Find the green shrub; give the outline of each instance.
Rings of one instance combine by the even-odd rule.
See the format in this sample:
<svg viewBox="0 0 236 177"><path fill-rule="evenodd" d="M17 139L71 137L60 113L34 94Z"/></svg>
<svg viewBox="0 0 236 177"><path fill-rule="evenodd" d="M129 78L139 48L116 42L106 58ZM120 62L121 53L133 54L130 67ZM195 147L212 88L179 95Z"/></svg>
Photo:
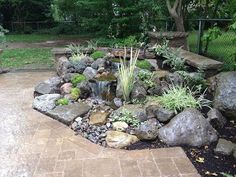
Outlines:
<svg viewBox="0 0 236 177"><path fill-rule="evenodd" d="M137 47L138 46L138 42L135 36L129 36L126 38L122 39L115 44L116 47Z"/></svg>
<svg viewBox="0 0 236 177"><path fill-rule="evenodd" d="M91 57L95 60L99 58L102 58L106 55L105 52L101 51L95 51L92 55L91 53Z"/></svg>
<svg viewBox="0 0 236 177"><path fill-rule="evenodd" d="M69 104L69 100L65 98L62 98L56 101L56 105L68 105Z"/></svg>
<svg viewBox="0 0 236 177"><path fill-rule="evenodd" d="M71 91L71 97L73 100L77 100L79 98L80 94L80 89L78 88L72 88Z"/></svg>
<svg viewBox="0 0 236 177"><path fill-rule="evenodd" d="M125 101L129 101L130 94L133 88L134 84L134 71L139 54L140 50L136 51L134 55L131 55L132 57L131 56L129 62L128 66L127 63L126 58L122 59L120 64L121 64L118 71L119 75L119 79L123 95L123 97ZM125 55L123 56L126 56L127 50L126 52L126 48L123 50L125 51ZM133 53L133 50L132 47L130 52Z"/></svg>
<svg viewBox="0 0 236 177"><path fill-rule="evenodd" d="M138 74L139 79L148 87L151 88L155 86L155 84L152 79L153 77L153 73L149 72L151 71L145 70L141 70Z"/></svg>
<svg viewBox="0 0 236 177"><path fill-rule="evenodd" d="M77 62L81 60L81 59L86 57L86 55L82 53L78 53L76 54L72 54L72 57L71 55L70 59L72 62Z"/></svg>
<svg viewBox="0 0 236 177"><path fill-rule="evenodd" d="M150 62L146 59L144 60L138 60L136 66L142 69L151 70L152 70L152 66Z"/></svg>
<svg viewBox="0 0 236 177"><path fill-rule="evenodd" d="M73 76L71 80L72 85L75 87L78 85L76 84L80 84L79 83L86 80L86 77L82 74L77 74Z"/></svg>
<svg viewBox="0 0 236 177"><path fill-rule="evenodd" d="M170 89L165 92L162 96L154 97L154 99L160 103L164 108L175 111L176 114L180 111L184 110L186 108L196 108L209 107L210 101L204 98L204 94L202 94L196 98L193 96L197 96L197 92L192 92L188 87L176 86L172 86Z"/></svg>
<svg viewBox="0 0 236 177"><path fill-rule="evenodd" d="M66 47L70 49L72 53L72 55L83 54L84 48L85 50L84 46L82 46L78 44L78 45L73 43L66 46Z"/></svg>
<svg viewBox="0 0 236 177"><path fill-rule="evenodd" d="M113 114L113 116L111 118L112 122L119 122L117 121L125 122L129 125L134 127L138 127L140 125L140 121L135 117L132 114L132 113L127 110L123 109L120 113L121 114Z"/></svg>

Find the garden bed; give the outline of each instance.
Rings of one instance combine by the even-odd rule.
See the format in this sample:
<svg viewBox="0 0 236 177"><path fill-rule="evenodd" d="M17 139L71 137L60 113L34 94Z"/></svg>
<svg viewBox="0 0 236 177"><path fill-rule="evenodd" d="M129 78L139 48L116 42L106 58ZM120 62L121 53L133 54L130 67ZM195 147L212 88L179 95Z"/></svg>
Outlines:
<svg viewBox="0 0 236 177"><path fill-rule="evenodd" d="M41 83L35 87L35 98L33 107L39 111L69 126L78 134L88 139L92 142L105 147L130 149L157 148L173 146L182 146L199 171L200 169L194 161L195 156L191 157L193 150L199 151L199 159L201 155L205 160L213 158L213 148L218 153L230 156L236 155L235 137L227 141L229 137L225 137L224 130L229 124L229 119L235 117L236 113L235 107L236 89L236 72L226 73L221 73L211 78L206 78L204 71L195 71L189 72L188 67L183 59L175 53L171 53L168 47L157 46L153 50L156 55L160 55L165 58L161 65L168 65L169 70L160 70L157 64L153 64L147 59L139 60L139 52L131 50L123 50L117 55L111 51L93 51L96 49L90 48L89 54L80 48L73 48L72 52L68 55L58 58L57 65L57 76ZM231 162L229 156L227 166L228 171L222 170L227 173L232 173ZM120 59L121 53L128 58ZM205 167L211 172L212 168ZM220 172L216 167L216 173ZM209 147L209 152L205 147ZM207 95L213 95L209 98ZM219 138L225 138L218 141Z"/></svg>

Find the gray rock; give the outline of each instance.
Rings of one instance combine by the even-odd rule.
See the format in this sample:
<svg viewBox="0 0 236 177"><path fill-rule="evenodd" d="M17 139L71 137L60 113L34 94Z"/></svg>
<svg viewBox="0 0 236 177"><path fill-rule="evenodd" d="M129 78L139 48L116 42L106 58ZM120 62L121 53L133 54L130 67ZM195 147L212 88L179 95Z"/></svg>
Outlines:
<svg viewBox="0 0 236 177"><path fill-rule="evenodd" d="M85 57L80 60L75 62L72 62L73 67L76 73L78 73L82 74L87 67L91 66L91 64L92 64L94 60L92 58L88 57Z"/></svg>
<svg viewBox="0 0 236 177"><path fill-rule="evenodd" d="M236 71L232 72L223 72L215 76L214 79L212 79L213 82L211 83L212 87L214 87L215 90L214 95L213 106L219 110L227 117L232 118L235 120L236 120Z"/></svg>
<svg viewBox="0 0 236 177"><path fill-rule="evenodd" d="M117 82L116 93L116 97L121 98L123 97L123 93L120 81L118 78Z"/></svg>
<svg viewBox="0 0 236 177"><path fill-rule="evenodd" d="M166 75L166 80L169 84L178 85L182 85L184 82L184 80L182 76L175 72L176 73L170 73Z"/></svg>
<svg viewBox="0 0 236 177"><path fill-rule="evenodd" d="M35 88L35 92L39 94L47 94L60 93L60 84L62 83L62 79L59 77L55 77L51 78L38 84Z"/></svg>
<svg viewBox="0 0 236 177"><path fill-rule="evenodd" d="M117 121L119 122L114 122L113 125L113 129L117 131L124 131L128 128L128 124L125 122Z"/></svg>
<svg viewBox="0 0 236 177"><path fill-rule="evenodd" d="M49 110L46 114L47 114L53 118L59 121L68 125L70 125L75 118L81 116L82 116L87 113L91 108L91 107L83 103L77 103L73 104L61 106L58 106L54 109L53 110Z"/></svg>
<svg viewBox="0 0 236 177"><path fill-rule="evenodd" d="M217 140L217 133L216 131L210 124L202 115L198 110L194 109L187 109L182 112L174 117L168 124L163 127L159 129L159 139L169 145L181 145L200 146L207 145Z"/></svg>
<svg viewBox="0 0 236 177"><path fill-rule="evenodd" d="M131 100L145 100L147 93L145 89L142 85L138 84L138 83L137 81L134 85L134 86L131 92Z"/></svg>
<svg viewBox="0 0 236 177"><path fill-rule="evenodd" d="M114 98L111 103L111 107L114 109L116 109L120 108L123 104L122 100L119 98Z"/></svg>
<svg viewBox="0 0 236 177"><path fill-rule="evenodd" d="M160 122L164 122L168 121L172 118L174 117L175 113L175 112L164 108L160 106L159 105L155 111L156 116L157 118Z"/></svg>
<svg viewBox="0 0 236 177"><path fill-rule="evenodd" d="M158 130L161 126L159 122L154 118L141 123L139 127L136 129L135 130L135 135L141 140L153 140L157 138L158 134Z"/></svg>
<svg viewBox="0 0 236 177"><path fill-rule="evenodd" d="M70 93L72 88L72 84L70 83L67 83L63 84L60 88L61 93L64 94L69 94Z"/></svg>
<svg viewBox="0 0 236 177"><path fill-rule="evenodd" d="M86 76L87 79L90 80L88 79L93 79L97 74L97 70L96 70L91 67L88 67L84 70L83 75Z"/></svg>
<svg viewBox="0 0 236 177"><path fill-rule="evenodd" d="M85 99L89 97L92 92L90 85L89 87L89 82L87 81L83 81L77 85L77 88L81 89L80 90L80 98Z"/></svg>
<svg viewBox="0 0 236 177"><path fill-rule="evenodd" d="M214 150L215 153L219 153L225 155L229 155L233 154L234 149L236 146L236 144L235 144L230 141L228 141L224 139L220 138L216 147Z"/></svg>
<svg viewBox="0 0 236 177"><path fill-rule="evenodd" d="M76 73L67 73L63 75L62 76L63 80L66 82L71 82L71 79L76 75L78 74Z"/></svg>
<svg viewBox="0 0 236 177"><path fill-rule="evenodd" d="M236 160L236 146L234 149L233 156Z"/></svg>
<svg viewBox="0 0 236 177"><path fill-rule="evenodd" d="M59 58L57 63L56 66L57 74L60 76L62 76L68 73L73 73L75 71L72 64L71 63L66 57L62 57L60 58Z"/></svg>
<svg viewBox="0 0 236 177"><path fill-rule="evenodd" d="M91 67L96 70L98 70L99 67L105 67L106 60L105 60L101 58L100 58L96 60L92 63Z"/></svg>
<svg viewBox="0 0 236 177"><path fill-rule="evenodd" d="M115 111L113 113L117 115L120 115L122 112L127 111L131 113L132 115L133 116L140 120L142 122L147 120L147 116L145 108L144 109L142 105L126 104L128 105L125 105L121 107Z"/></svg>
<svg viewBox="0 0 236 177"><path fill-rule="evenodd" d="M46 95L42 95L37 97L36 96L33 102L33 108L43 113L45 113L55 108L56 107L56 103L55 102L62 97L61 96L60 94L44 94Z"/></svg>
<svg viewBox="0 0 236 177"><path fill-rule="evenodd" d="M210 110L207 114L208 118L207 119L211 124L214 128L223 128L224 126L227 122L226 118L223 116L219 110L213 108L213 109Z"/></svg>

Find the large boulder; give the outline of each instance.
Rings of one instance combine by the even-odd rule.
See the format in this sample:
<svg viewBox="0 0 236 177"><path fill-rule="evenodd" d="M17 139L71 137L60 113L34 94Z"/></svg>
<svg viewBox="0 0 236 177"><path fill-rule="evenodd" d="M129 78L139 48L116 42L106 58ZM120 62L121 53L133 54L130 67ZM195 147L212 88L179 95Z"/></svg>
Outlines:
<svg viewBox="0 0 236 177"><path fill-rule="evenodd" d="M81 89L80 90L80 98L85 99L89 97L91 95L92 91L92 90L88 81L83 81L77 85L77 88Z"/></svg>
<svg viewBox="0 0 236 177"><path fill-rule="evenodd" d="M38 84L35 88L35 92L38 94L47 94L60 93L60 86L62 82L62 79L59 77L53 77L49 79Z"/></svg>
<svg viewBox="0 0 236 177"><path fill-rule="evenodd" d="M134 86L131 92L131 99L134 100L145 100L147 93L145 88L137 82L134 84Z"/></svg>
<svg viewBox="0 0 236 177"><path fill-rule="evenodd" d="M98 70L98 68L103 67L105 67L106 63L106 60L102 59L103 58L99 58L93 62L91 66L93 69Z"/></svg>
<svg viewBox="0 0 236 177"><path fill-rule="evenodd" d="M44 94L46 95L42 95L37 97L36 96L33 102L33 108L43 113L44 113L48 112L56 107L56 101L61 98L61 95L59 94Z"/></svg>
<svg viewBox="0 0 236 177"><path fill-rule="evenodd" d="M112 113L118 115L119 115L123 112L127 112L131 113L133 117L135 117L140 121L142 122L147 120L147 116L145 108L144 109L142 105L126 104L128 105L125 105L121 107Z"/></svg>
<svg viewBox="0 0 236 177"><path fill-rule="evenodd" d="M198 110L194 109L187 109L182 112L174 117L168 124L163 127L159 129L159 138L164 142L169 145L181 145L200 146L207 145L217 140L217 132L203 116Z"/></svg>
<svg viewBox="0 0 236 177"><path fill-rule="evenodd" d="M226 117L233 118L236 120L236 71L232 72L223 72L217 75L213 78L211 78L211 87L214 91L214 95L213 106L221 111Z"/></svg>
<svg viewBox="0 0 236 177"><path fill-rule="evenodd" d="M135 130L135 135L141 140L153 140L157 138L158 134L158 130L161 126L159 122L154 118L141 123L139 127L136 129Z"/></svg>
<svg viewBox="0 0 236 177"><path fill-rule="evenodd" d="M91 64L92 64L94 60L92 58L88 57L85 57L81 59L82 60L72 62L72 64L74 68L76 73L78 73L82 74L87 67L91 66Z"/></svg>
<svg viewBox="0 0 236 177"><path fill-rule="evenodd" d="M106 138L106 142L109 147L116 148L123 148L133 144L139 141L139 140L136 136L125 133L118 131L107 131L106 134L107 134Z"/></svg>
<svg viewBox="0 0 236 177"><path fill-rule="evenodd" d="M58 106L52 110L49 110L46 114L59 121L66 124L66 125L70 125L73 121L75 118L80 117L88 113L91 108L91 107L86 104L82 103L76 103L74 104L65 105L61 106Z"/></svg>

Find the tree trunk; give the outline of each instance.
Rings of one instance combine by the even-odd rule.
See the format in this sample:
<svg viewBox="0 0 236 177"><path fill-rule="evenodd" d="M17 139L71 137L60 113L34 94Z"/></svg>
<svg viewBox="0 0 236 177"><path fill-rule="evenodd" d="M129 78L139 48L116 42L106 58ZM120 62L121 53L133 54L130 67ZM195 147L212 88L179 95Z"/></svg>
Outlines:
<svg viewBox="0 0 236 177"><path fill-rule="evenodd" d="M182 0L175 0L173 7L171 7L170 0L166 0L167 7L171 17L174 19L176 26L177 31L184 32L185 32L184 23L182 12Z"/></svg>

